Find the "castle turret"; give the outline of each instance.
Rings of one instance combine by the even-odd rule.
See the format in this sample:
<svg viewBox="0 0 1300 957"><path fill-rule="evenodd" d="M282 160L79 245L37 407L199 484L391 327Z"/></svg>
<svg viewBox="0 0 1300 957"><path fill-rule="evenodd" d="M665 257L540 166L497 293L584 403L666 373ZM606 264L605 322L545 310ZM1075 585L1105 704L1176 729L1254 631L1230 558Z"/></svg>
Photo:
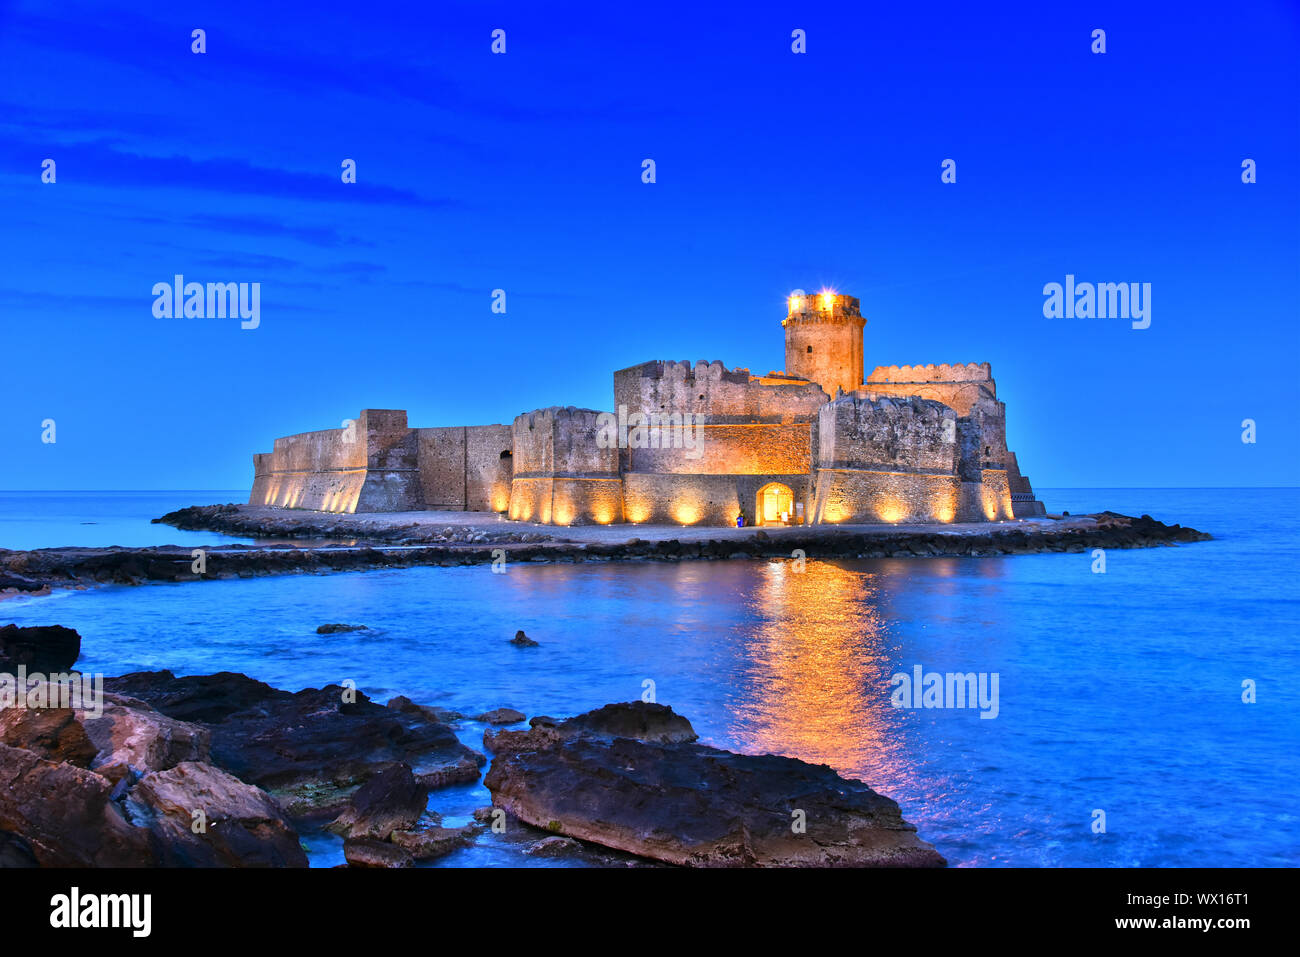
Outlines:
<svg viewBox="0 0 1300 957"><path fill-rule="evenodd" d="M788 315L782 324L785 330L785 371L815 381L833 400L839 388L848 392L861 388L864 380L863 331L866 320L861 316L859 299L825 290L817 294L808 295L797 293L788 298Z"/></svg>

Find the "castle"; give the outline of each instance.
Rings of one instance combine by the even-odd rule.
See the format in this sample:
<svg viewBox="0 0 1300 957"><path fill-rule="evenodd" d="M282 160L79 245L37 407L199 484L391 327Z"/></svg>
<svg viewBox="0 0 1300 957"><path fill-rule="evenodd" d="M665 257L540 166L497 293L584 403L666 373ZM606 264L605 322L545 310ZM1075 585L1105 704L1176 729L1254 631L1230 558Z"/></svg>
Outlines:
<svg viewBox="0 0 1300 957"><path fill-rule="evenodd" d="M742 513L747 524L983 522L1045 515L1006 442L1004 403L998 400L989 364L878 367L864 376L863 319L858 298L828 292L790 296L785 320L785 371L758 376L713 362L650 361L614 372L615 413L553 406L521 414L511 424L409 428L405 411L367 409L340 428L278 438L271 453L256 454L250 503L348 513L429 509L502 512L512 520L558 525L624 523L733 525Z"/></svg>

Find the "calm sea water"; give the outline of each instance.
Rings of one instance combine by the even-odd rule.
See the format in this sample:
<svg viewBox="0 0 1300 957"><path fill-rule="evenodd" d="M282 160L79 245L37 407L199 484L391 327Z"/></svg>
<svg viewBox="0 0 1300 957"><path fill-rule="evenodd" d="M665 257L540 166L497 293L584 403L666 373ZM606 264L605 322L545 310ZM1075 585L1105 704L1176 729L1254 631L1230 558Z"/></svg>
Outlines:
<svg viewBox="0 0 1300 957"><path fill-rule="evenodd" d="M151 520L171 511L191 505L248 501L248 490L218 490L214 491L95 491L72 492L0 491L0 548L27 549L67 546L103 547L116 545L136 547L182 544L248 543L254 540L206 532L182 532L170 526L151 524Z"/></svg>
<svg viewBox="0 0 1300 957"><path fill-rule="evenodd" d="M1095 574L1089 553L973 559L809 561L801 573L790 563L744 561L510 566L503 576L482 568L432 568L99 589L0 602L0 622L65 624L83 634L82 670L111 674L166 667L182 674L235 670L292 690L351 678L379 701L395 694L472 713L501 705L560 717L641 695L646 680L713 745L753 753L774 752L828 764L898 800L909 820L954 864L976 866L1295 866L1300 860L1294 793L1300 765L1299 490L1044 490L1043 499L1054 510L1143 512L1210 531L1217 540L1180 547L1108 552L1105 574ZM114 501L110 511L75 496L0 496L0 546L104 542L104 529L121 545L159 542L147 519L178 505L238 499L235 494L187 492ZM888 699L892 674L924 671L997 673L999 715L990 721L971 709L895 710ZM522 856L520 842L490 836L441 862L443 866L555 863ZM490 799L478 784L435 793L432 806L456 824ZM368 624L370 632L318 637L315 626L334 620ZM338 843L326 838L313 845L313 864L338 863ZM209 542L215 537L161 529L163 541ZM542 645L519 650L507 642L520 627ZM1256 682L1258 703L1242 703L1242 681ZM482 728L468 724L462 737L478 747ZM89 514L102 523L90 536L79 523ZM1105 813L1105 834L1092 831L1098 810Z"/></svg>

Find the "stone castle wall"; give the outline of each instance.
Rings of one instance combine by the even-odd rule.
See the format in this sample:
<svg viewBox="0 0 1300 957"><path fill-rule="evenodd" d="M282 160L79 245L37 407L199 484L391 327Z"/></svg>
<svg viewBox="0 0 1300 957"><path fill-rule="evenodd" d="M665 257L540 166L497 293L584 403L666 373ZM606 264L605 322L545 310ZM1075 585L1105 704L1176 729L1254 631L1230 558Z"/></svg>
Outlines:
<svg viewBox="0 0 1300 957"><path fill-rule="evenodd" d="M504 510L508 502L512 465L509 455L511 426L501 425L439 429L409 429L405 410L363 410L349 427L276 438L272 452L254 455L254 481L249 503L346 513L434 508L484 510Z"/></svg>
<svg viewBox="0 0 1300 957"><path fill-rule="evenodd" d="M667 474L628 472L623 475L624 520L633 523L734 526L737 514L743 511L749 524L759 524L760 509L758 499L761 490L773 482L791 489L794 502L801 503L806 515L811 500L812 474L730 475Z"/></svg>
<svg viewBox="0 0 1300 957"><path fill-rule="evenodd" d="M722 362L700 360L695 363L655 360L614 372L615 406L632 412L676 414L690 413L712 416L741 416L770 421L810 421L828 397L815 383L789 377L754 377L745 369L727 370Z"/></svg>
<svg viewBox="0 0 1300 957"><path fill-rule="evenodd" d="M504 512L508 509L513 473L513 428L504 425L438 427L416 429L424 507L433 509Z"/></svg>
<svg viewBox="0 0 1300 957"><path fill-rule="evenodd" d="M824 406L818 418L819 440L818 466L822 468L878 470L954 474L958 465L957 416L952 409L936 401L910 396L874 396L865 392L854 392Z"/></svg>
<svg viewBox="0 0 1300 957"><path fill-rule="evenodd" d="M877 394L900 395L913 395L941 402L957 411L960 416L968 415L973 407L982 400L996 397L996 386L988 363L921 366L881 366L873 370L864 384L866 389Z"/></svg>
<svg viewBox="0 0 1300 957"><path fill-rule="evenodd" d="M957 520L962 501L960 477L948 474L930 474L862 469L823 468L818 470L812 509L812 521L816 523L945 523Z"/></svg>
<svg viewBox="0 0 1300 957"><path fill-rule="evenodd" d="M348 427L304 433L277 438L270 453L254 455L254 480L249 503L340 512L352 512L357 510L366 486L370 448L361 418Z"/></svg>
<svg viewBox="0 0 1300 957"><path fill-rule="evenodd" d="M512 426L514 470L508 513L512 520L557 524L604 524L623 521L622 484L619 473L619 450L615 445L604 449L596 439L600 430L599 411L583 409L552 407L516 416Z"/></svg>
<svg viewBox="0 0 1300 957"><path fill-rule="evenodd" d="M629 472L712 475L808 474L812 466L812 431L810 423L753 422L749 421L729 422L722 416L697 425L693 430L680 432L669 428L650 433L649 440L661 447L640 447L627 449L623 458L624 470ZM695 441L696 448L685 448L685 441Z"/></svg>

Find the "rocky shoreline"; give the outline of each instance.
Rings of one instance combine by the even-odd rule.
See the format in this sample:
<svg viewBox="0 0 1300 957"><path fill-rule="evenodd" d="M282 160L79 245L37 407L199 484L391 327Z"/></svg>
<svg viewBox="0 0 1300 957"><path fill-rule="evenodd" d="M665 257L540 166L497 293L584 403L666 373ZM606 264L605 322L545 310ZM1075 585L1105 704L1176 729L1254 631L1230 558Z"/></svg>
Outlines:
<svg viewBox="0 0 1300 957"><path fill-rule="evenodd" d="M179 546L45 549L18 551L0 549L0 595L39 594L52 588L157 582L188 582L298 573L323 573L420 566L457 566L507 562L604 562L622 560L676 561L738 559L975 557L1169 546L1209 540L1211 536L1195 529L1162 523L1146 515L1134 517L1104 512L1052 521L1011 522L951 529L920 527L839 528L831 526L783 528L770 534L763 529L719 530L719 537L685 536L663 537L673 530L655 529L661 537L578 541L534 535L532 539L512 541L505 537L491 541L409 545L359 543L350 546L226 545L195 549ZM196 551L203 553L196 571ZM200 507L221 510L228 506Z"/></svg>
<svg viewBox="0 0 1300 957"><path fill-rule="evenodd" d="M540 715L524 729L486 730L483 745L495 755L484 781L494 805L475 810L472 824L448 827L428 806L431 791L478 781L488 758L461 743L452 725L461 721L520 725L523 714L502 709L471 719L397 697L382 706L354 688L334 685L292 693L232 672L179 678L169 671L138 672L104 680L96 701L55 699L58 675L70 672L80 652L80 636L54 625L6 632L0 690L0 867L307 867L305 838L330 834L341 840L346 867L402 868L443 857L494 833L524 843L528 855L567 856L594 865L663 864L703 867L806 866L944 867L946 861L902 818L898 805L861 782L789 757L742 755L699 744L690 722L664 705L643 702L615 703L560 722Z"/></svg>

